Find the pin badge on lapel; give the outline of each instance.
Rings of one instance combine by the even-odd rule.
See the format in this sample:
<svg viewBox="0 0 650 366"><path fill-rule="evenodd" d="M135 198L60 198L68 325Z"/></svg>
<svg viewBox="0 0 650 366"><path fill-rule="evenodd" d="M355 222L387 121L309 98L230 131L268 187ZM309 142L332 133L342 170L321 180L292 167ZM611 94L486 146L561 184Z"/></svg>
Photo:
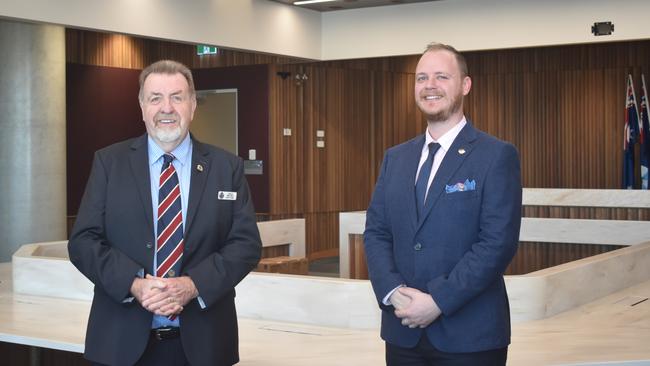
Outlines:
<svg viewBox="0 0 650 366"><path fill-rule="evenodd" d="M465 154L466 152L467 151L463 148L459 148L461 149L458 149L458 153L461 155Z"/></svg>
<svg viewBox="0 0 650 366"><path fill-rule="evenodd" d="M204 169L202 165L201 164L197 164L196 169L197 171L202 172L203 172Z"/></svg>

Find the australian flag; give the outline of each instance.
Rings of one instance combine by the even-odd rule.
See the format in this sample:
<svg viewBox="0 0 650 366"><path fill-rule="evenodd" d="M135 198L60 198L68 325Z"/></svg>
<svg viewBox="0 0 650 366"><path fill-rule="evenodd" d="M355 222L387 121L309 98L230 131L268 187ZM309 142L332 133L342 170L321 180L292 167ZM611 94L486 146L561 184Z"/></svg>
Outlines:
<svg viewBox="0 0 650 366"><path fill-rule="evenodd" d="M648 166L650 158L650 143L648 133L650 126L650 120L648 108L648 97L644 75L642 74L641 104L640 107L640 120L641 120L639 133L640 149L641 182L641 188L647 190L648 190L649 173Z"/></svg>
<svg viewBox="0 0 650 366"><path fill-rule="evenodd" d="M639 120L636 100L633 85L632 76L628 74L625 121L624 134L624 149L623 172L623 181L622 185L624 189L634 189L634 146L639 136Z"/></svg>

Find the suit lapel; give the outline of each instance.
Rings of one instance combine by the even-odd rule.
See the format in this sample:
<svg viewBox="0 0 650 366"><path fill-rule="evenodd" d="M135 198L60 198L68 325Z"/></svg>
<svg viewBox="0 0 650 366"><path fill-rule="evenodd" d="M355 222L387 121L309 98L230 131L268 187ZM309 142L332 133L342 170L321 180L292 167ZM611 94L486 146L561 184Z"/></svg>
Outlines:
<svg viewBox="0 0 650 366"><path fill-rule="evenodd" d="M424 211L417 225L417 229L419 229L429 214L444 190L445 185L448 184L453 175L471 153L476 136L476 131L471 125L469 119L467 123L456 138L447 152L432 182L427 195Z"/></svg>
<svg viewBox="0 0 650 366"><path fill-rule="evenodd" d="M204 148L203 144L193 138L193 144L191 173L189 197L186 222L185 223L185 241L186 245L185 250L187 251L193 249L189 246L191 242L187 239L189 231L193 221L196 216L201 198L204 192L208 178L210 169L210 161L208 157L209 152Z"/></svg>
<svg viewBox="0 0 650 366"><path fill-rule="evenodd" d="M414 140L409 147L407 155L407 172L404 176L408 181L405 186L408 187L407 197L406 202L409 215L413 228L417 228L418 221L415 194L415 184L417 171L422 152L423 146L425 139L423 134L422 136Z"/></svg>
<svg viewBox="0 0 650 366"><path fill-rule="evenodd" d="M154 232L153 225L153 217L151 191L150 172L148 158L147 139L147 135L145 134L133 142L131 146L130 163L131 168L142 203L145 215L145 220L152 234Z"/></svg>

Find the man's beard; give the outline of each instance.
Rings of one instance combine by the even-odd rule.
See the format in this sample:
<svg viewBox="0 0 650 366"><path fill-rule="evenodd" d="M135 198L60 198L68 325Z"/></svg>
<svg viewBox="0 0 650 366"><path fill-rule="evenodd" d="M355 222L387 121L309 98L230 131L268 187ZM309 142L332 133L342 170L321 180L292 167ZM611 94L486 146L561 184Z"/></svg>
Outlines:
<svg viewBox="0 0 650 366"><path fill-rule="evenodd" d="M420 108L420 109L425 115L425 117L428 123L432 123L441 122L447 121L451 115L457 112L462 108L463 102L463 96L460 92L452 101L451 105L447 108L432 114L427 113Z"/></svg>
<svg viewBox="0 0 650 366"><path fill-rule="evenodd" d="M167 143L177 141L181 136L182 132L180 124L180 116L174 113L168 114L162 113L158 113L155 117L156 120L168 119L172 119L177 121L177 125L171 128L162 124L156 127L154 132L157 139L163 143Z"/></svg>
<svg viewBox="0 0 650 366"><path fill-rule="evenodd" d="M155 131L156 138L163 143L167 143L177 141L181 136L182 132L180 126L177 126L173 128L156 128Z"/></svg>

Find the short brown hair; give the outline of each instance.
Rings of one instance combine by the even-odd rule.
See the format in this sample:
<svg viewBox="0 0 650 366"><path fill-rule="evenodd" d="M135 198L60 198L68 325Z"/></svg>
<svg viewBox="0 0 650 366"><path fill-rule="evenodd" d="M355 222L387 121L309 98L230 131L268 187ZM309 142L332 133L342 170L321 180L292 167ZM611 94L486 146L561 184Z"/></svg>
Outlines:
<svg viewBox="0 0 650 366"><path fill-rule="evenodd" d="M428 52L441 51L447 51L451 53L455 56L456 60L462 75L462 77L468 76L468 69L466 61L463 55L452 46L440 43L433 42L428 44L423 54Z"/></svg>
<svg viewBox="0 0 650 366"><path fill-rule="evenodd" d="M139 98L141 102L144 98L143 91L143 86L146 79L150 74L164 74L173 75L179 73L185 78L189 86L190 97L195 97L195 89L192 74L189 68L179 62L171 60L160 60L148 66L140 72L139 83L140 88L139 93Z"/></svg>

